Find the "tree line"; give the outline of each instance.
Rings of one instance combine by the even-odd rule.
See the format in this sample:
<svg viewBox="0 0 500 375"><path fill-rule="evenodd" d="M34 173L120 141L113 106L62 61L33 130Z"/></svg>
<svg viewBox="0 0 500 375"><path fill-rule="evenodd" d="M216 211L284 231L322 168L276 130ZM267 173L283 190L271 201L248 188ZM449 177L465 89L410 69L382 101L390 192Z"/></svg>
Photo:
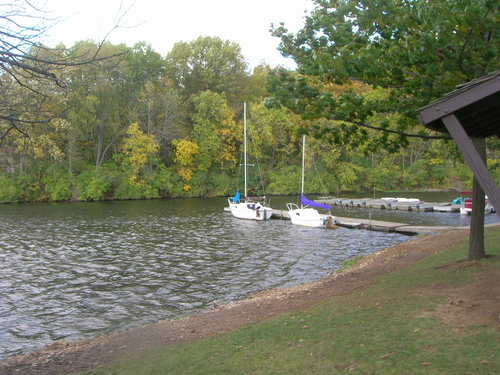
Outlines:
<svg viewBox="0 0 500 375"><path fill-rule="evenodd" d="M307 176L306 191L314 193L339 193L343 191L373 191L465 188L471 185L472 176L461 160L453 144L419 127L415 110L483 70L492 70L498 62L487 35L488 17L475 8L456 10L448 16L442 2L410 1L388 1L385 10L374 10L370 1L355 2L344 0L328 3L320 1L301 31L293 36L281 25L272 32L282 40L281 51L297 60L298 68L292 71L262 65L250 70L238 44L215 37L201 37L189 42L177 42L164 58L145 42L132 46L84 41L51 49L33 43L17 63L35 62L32 70L38 74L45 61L60 62L51 85L35 76L0 69L0 86L3 90L0 112L0 201L45 201L229 196L242 187L243 102L248 103L249 157L252 163L249 185L258 194L293 194L300 190L301 134L309 134L306 170ZM500 147L498 140L489 140L489 164L496 177L500 181ZM480 17L482 30L467 29L468 25L453 26L457 18L475 25L473 16ZM441 51L442 40L451 46ZM389 63L380 63L384 56L390 57ZM434 16L439 10L446 21ZM439 33L449 36L435 41ZM468 3L453 0L449 5ZM495 3L481 0L482 6Z"/></svg>

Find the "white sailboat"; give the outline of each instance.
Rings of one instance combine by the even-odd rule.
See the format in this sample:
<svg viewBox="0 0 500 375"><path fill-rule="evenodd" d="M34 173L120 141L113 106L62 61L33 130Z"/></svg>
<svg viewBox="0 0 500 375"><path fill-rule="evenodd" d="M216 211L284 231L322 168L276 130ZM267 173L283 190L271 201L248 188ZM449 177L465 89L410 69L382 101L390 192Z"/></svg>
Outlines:
<svg viewBox="0 0 500 375"><path fill-rule="evenodd" d="M247 147L246 104L244 102L244 176L244 195L242 200L238 191L234 197L228 199L229 206L231 214L235 217L241 219L257 220L259 221L271 219L272 213L272 208L264 206L262 203L254 200L248 199L247 194Z"/></svg>
<svg viewBox="0 0 500 375"><path fill-rule="evenodd" d="M336 219L330 215L322 215L313 207L322 208L327 210L331 210L331 206L312 201L306 198L304 194L304 180L305 158L305 142L306 138L304 134L302 147L302 167L301 190L301 194L300 198L301 204L300 208L296 203L288 203L287 207L290 219L292 224L310 227L324 227L330 221L332 224Z"/></svg>

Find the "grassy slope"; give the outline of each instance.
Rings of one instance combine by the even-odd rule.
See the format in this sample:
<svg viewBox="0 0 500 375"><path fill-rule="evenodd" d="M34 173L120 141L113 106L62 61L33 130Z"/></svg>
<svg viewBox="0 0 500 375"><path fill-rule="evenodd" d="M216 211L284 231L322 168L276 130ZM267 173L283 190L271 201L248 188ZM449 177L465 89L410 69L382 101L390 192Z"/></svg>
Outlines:
<svg viewBox="0 0 500 375"><path fill-rule="evenodd" d="M431 293L435 286L463 286L487 273L500 272L500 229L487 230L487 253L497 255L481 261L481 267L438 267L463 259L467 244L427 258L408 268L380 277L372 287L348 296L336 297L304 312L281 316L262 324L252 325L230 333L175 347L159 349L136 361L123 362L115 367L84 373L93 375L194 374L372 374L500 374L500 332L497 327L477 325L458 329L444 323L438 318L424 317L426 312L435 310L439 303L446 303L446 297Z"/></svg>

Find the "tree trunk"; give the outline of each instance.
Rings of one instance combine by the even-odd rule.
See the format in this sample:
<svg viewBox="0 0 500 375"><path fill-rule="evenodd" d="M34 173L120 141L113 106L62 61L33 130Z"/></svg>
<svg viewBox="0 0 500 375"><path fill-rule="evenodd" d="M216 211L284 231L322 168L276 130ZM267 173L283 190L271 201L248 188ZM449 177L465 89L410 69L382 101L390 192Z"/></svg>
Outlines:
<svg viewBox="0 0 500 375"><path fill-rule="evenodd" d="M100 167L102 162L102 156L104 145L104 129L103 120L99 118L98 122L99 121L97 128L97 135L96 156L96 167Z"/></svg>
<svg viewBox="0 0 500 375"><path fill-rule="evenodd" d="M473 185L472 208L470 229L469 250L469 254L468 256L469 260L477 260L485 257L486 255L484 245L484 228L485 206L485 194L478 181L475 176L473 179ZM486 162L486 151L485 138L471 138L476 149L480 155L481 159Z"/></svg>

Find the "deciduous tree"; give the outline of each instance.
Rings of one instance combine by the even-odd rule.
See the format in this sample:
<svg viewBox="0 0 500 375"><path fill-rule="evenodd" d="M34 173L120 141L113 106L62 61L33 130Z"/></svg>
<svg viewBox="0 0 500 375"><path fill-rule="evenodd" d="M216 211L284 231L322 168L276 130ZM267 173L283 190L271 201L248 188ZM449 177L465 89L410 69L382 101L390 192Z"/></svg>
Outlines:
<svg viewBox="0 0 500 375"><path fill-rule="evenodd" d="M171 79L187 98L207 90L226 95L231 106L241 105L241 99L248 80L247 65L241 53L240 46L233 42L214 37L200 37L191 42L180 42L176 43L166 57L166 74Z"/></svg>
<svg viewBox="0 0 500 375"><path fill-rule="evenodd" d="M343 127L329 130L343 133L344 141L369 142L368 129L383 130L386 134L382 140L390 147L407 144L405 138L415 136L430 138L422 129L415 134L416 118L416 109L452 90L458 84L500 68L498 35L499 29L497 17L499 8L498 2L494 0L453 0L439 1L417 0L314 0L316 7L306 19L304 27L295 34L291 33L282 25L273 29L273 34L281 39L280 49L283 55L293 57L299 67L297 75L280 69L273 75L270 86L276 101L311 119L323 117L342 121ZM368 98L353 89L337 95L324 88L333 83L343 84L350 81L360 81L376 87L384 87L388 94L378 98ZM392 124L387 121L372 120L374 113L399 113L398 118Z"/></svg>
<svg viewBox="0 0 500 375"><path fill-rule="evenodd" d="M280 70L272 78L270 87L278 104L282 104L310 119L326 118L339 121L336 126L320 129L320 135L333 133L337 142L356 144L372 143L373 130L382 132L375 142L393 152L408 144L408 137L442 138L426 134L421 126L415 135L417 124L417 109L453 90L459 84L477 78L500 68L498 15L500 6L497 0L445 0L441 1L415 0L314 0L316 7L306 19L304 27L296 34L288 33L284 25L274 28L273 34L281 39L280 48L283 54L294 58L298 66L298 74ZM374 87L382 87L385 95L371 96L351 90L338 94L328 90L330 84L343 84L350 81L360 81ZM475 200L474 204L481 211L480 201ZM483 240L473 232L472 239ZM474 196L484 196L482 190ZM479 258L470 253L469 258Z"/></svg>

